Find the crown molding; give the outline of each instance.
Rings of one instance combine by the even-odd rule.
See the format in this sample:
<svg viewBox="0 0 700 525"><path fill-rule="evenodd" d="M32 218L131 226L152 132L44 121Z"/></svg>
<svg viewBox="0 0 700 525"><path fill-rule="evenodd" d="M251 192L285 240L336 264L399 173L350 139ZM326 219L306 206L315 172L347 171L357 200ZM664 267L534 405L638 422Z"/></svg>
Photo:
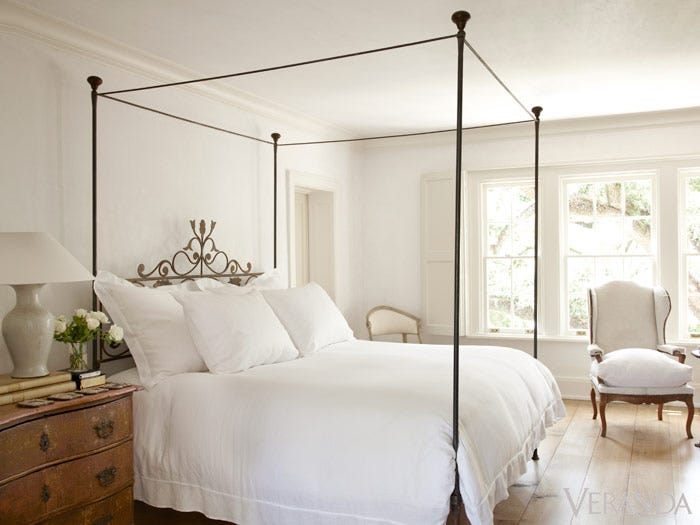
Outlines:
<svg viewBox="0 0 700 525"><path fill-rule="evenodd" d="M627 114L609 115L547 121L544 117L541 121L540 135L553 137L574 134L612 132L637 129L673 127L700 124L700 107ZM464 131L463 138L464 142L485 142L534 137L534 132L531 122L521 124L507 125ZM443 134L385 140L361 144L365 149L382 148L402 148L407 146L422 147L431 147L452 144L456 141L452 132Z"/></svg>
<svg viewBox="0 0 700 525"><path fill-rule="evenodd" d="M0 33L22 36L42 43L60 51L68 52L143 77L145 82L164 83L206 77L206 75L170 61L108 38L11 0L0 0ZM195 94L275 122L280 125L287 125L307 134L310 140L321 140L325 137L339 135L352 136L347 130L280 105L227 85L219 80L206 83L170 88L184 90ZM119 89L119 85L110 88ZM284 130L278 130L284 135Z"/></svg>

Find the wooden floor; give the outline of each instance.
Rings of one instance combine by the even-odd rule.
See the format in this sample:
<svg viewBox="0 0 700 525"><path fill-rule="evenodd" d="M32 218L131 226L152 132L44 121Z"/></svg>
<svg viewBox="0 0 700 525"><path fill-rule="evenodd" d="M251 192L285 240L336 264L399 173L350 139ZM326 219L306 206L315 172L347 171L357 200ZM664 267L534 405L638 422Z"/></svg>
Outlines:
<svg viewBox="0 0 700 525"><path fill-rule="evenodd" d="M589 401L566 401L567 417L548 430L547 437L539 446L540 462L530 462L526 473L509 489L510 497L496 506L494 524L505 525L525 524L542 525L584 524L627 525L700 524L700 450L692 445L700 439L700 420L696 416L693 431L696 438L688 441L685 432L686 408L666 406L663 421L657 421L656 405L635 406L623 403L612 403L607 406L608 437L600 438L600 420L592 420L592 409ZM137 502L134 524L224 524L195 513L182 514L153 508Z"/></svg>
<svg viewBox="0 0 700 525"><path fill-rule="evenodd" d="M600 420L593 420L590 401L566 401L567 417L548 430L548 436L539 447L540 462L530 462L527 473L509 490L510 497L496 506L494 523L502 525L529 524L545 525L578 524L633 525L700 524L700 449L693 446L700 436L700 424L693 425L694 440L688 440L685 432L686 408L665 406L663 421L657 421L657 407L653 405L636 406L623 403L610 403L605 411L608 424L607 438L600 438Z"/></svg>

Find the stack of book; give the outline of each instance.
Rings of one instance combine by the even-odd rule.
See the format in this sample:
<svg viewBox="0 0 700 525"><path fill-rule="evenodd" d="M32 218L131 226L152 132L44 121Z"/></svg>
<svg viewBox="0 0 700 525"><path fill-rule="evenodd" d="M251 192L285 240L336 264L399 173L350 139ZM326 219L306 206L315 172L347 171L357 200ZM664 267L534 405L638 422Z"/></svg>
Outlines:
<svg viewBox="0 0 700 525"><path fill-rule="evenodd" d="M74 391L78 385L72 378L71 373L62 371L50 372L47 376L32 378L13 378L9 375L0 375L0 405L5 405L36 398L40 398L55 394Z"/></svg>
<svg viewBox="0 0 700 525"><path fill-rule="evenodd" d="M70 372L72 381L75 382L78 390L97 387L106 383L106 375L99 370L88 370L81 372Z"/></svg>

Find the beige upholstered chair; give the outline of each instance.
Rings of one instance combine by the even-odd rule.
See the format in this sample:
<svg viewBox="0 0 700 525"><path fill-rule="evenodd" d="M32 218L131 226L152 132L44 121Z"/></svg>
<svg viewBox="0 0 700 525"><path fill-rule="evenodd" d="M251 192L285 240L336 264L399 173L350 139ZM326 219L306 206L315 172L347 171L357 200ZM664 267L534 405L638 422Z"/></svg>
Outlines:
<svg viewBox="0 0 700 525"><path fill-rule="evenodd" d="M366 325L368 330L370 341L376 336L385 335L401 335L404 343L408 342L408 335L415 335L420 343L422 343L421 332L421 322L419 318L407 312L388 306L378 306L371 309L366 316Z"/></svg>
<svg viewBox="0 0 700 525"><path fill-rule="evenodd" d="M665 325L671 309L669 293L661 287L648 288L629 281L613 281L588 290L590 343L588 349L592 362L591 370L593 419L597 418L596 396L598 396L602 428L602 438L606 436L605 406L610 401L622 401L638 404L658 404L658 420L662 419L663 404L675 400L687 403L688 411L686 430L688 438L692 438L691 425L694 413L693 398L693 388L687 384L691 371L685 363L685 348L665 343ZM672 356L678 359L678 363L670 361ZM626 349L615 356L615 350ZM620 378L623 373L633 377Z"/></svg>

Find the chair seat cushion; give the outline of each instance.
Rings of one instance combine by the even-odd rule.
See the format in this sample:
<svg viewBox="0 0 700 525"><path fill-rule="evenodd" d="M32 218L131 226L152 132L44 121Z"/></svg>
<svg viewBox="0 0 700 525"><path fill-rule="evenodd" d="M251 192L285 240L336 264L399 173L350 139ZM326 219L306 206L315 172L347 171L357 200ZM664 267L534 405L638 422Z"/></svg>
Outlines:
<svg viewBox="0 0 700 525"><path fill-rule="evenodd" d="M692 367L688 365L679 363L677 360L655 350L639 348L624 348L604 355L602 362L593 361L591 368L591 377L600 377L607 386L612 387L651 388L659 388L680 387L692 380Z"/></svg>
<svg viewBox="0 0 700 525"><path fill-rule="evenodd" d="M599 394L635 395L636 396L647 396L688 395L693 395L694 391L693 387L687 384L681 386L671 387L613 387L601 384L595 376L591 376L591 383Z"/></svg>

